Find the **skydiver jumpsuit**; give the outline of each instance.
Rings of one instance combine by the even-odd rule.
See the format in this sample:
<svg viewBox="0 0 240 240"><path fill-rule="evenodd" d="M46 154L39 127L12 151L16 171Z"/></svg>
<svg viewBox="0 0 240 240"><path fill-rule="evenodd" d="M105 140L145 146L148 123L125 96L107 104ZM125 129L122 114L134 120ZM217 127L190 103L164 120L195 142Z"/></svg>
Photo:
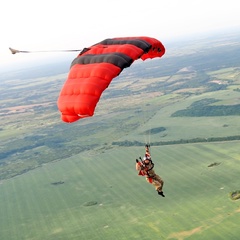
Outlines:
<svg viewBox="0 0 240 240"><path fill-rule="evenodd" d="M162 190L164 182L160 176L156 174L154 170L153 169L154 165L151 160L144 160L143 163L136 163L136 170L139 171L139 175L145 176L147 181L155 187L156 191L161 192L162 192ZM146 162L149 161L149 162L147 165Z"/></svg>

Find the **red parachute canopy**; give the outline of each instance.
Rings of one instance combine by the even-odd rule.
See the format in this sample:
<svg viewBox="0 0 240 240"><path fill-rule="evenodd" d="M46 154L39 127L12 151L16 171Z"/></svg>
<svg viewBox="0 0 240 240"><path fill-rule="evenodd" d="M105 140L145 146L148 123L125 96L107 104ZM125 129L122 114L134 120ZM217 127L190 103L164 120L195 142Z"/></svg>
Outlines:
<svg viewBox="0 0 240 240"><path fill-rule="evenodd" d="M95 108L99 100L102 93L108 86L112 80L114 78L119 75L124 68L128 67L136 60L140 58L143 60L150 58L154 58L163 56L165 52L165 49L161 42L156 39L148 37L127 37L125 38L120 38L106 39L88 48L86 48L73 60L68 77L60 93L58 100L58 106L59 110L62 114L62 121L70 123L76 121L82 118L93 116Z"/></svg>

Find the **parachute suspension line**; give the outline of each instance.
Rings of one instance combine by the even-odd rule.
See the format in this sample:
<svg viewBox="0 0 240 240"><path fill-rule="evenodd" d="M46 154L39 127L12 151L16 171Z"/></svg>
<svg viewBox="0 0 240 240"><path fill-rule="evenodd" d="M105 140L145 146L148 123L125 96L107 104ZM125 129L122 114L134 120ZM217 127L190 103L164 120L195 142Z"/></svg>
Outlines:
<svg viewBox="0 0 240 240"><path fill-rule="evenodd" d="M142 94L141 92L138 96L140 97L140 103L138 104L142 104L136 109L135 113L136 111L136 118L138 121L139 137L138 141L143 142L146 144L147 142L146 132L145 128L146 118L145 112L143 106L145 106L145 103L142 96Z"/></svg>
<svg viewBox="0 0 240 240"><path fill-rule="evenodd" d="M143 98L142 115L143 120L143 124L142 124L145 128L146 129L143 134L144 134L144 140L145 144L149 144L150 146L151 140L151 126L150 126L151 124L149 120L150 120L149 118L151 114L150 115L150 111L149 109L147 100L144 98Z"/></svg>
<svg viewBox="0 0 240 240"><path fill-rule="evenodd" d="M150 145L151 143L151 125L150 120L152 119L149 119L148 124L149 128L148 133L148 143L146 143Z"/></svg>
<svg viewBox="0 0 240 240"><path fill-rule="evenodd" d="M12 54L21 53L33 53L48 52L77 52L82 50L73 49L72 51L71 49L67 50L53 50L37 51L26 51L14 49L10 47L9 46L9 50L10 50Z"/></svg>
<svg viewBox="0 0 240 240"><path fill-rule="evenodd" d="M147 132L148 130L147 136L148 138L146 144L149 144L150 146L151 142L151 123L150 122L151 118L149 117L150 115L149 110L147 110L147 115L148 119L147 117L147 123L146 124L148 128Z"/></svg>

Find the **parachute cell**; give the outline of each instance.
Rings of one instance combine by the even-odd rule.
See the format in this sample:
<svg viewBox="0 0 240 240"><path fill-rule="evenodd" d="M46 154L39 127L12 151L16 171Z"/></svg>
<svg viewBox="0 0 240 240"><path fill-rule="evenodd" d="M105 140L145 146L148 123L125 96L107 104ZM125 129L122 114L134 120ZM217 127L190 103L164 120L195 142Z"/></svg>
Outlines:
<svg viewBox="0 0 240 240"><path fill-rule="evenodd" d="M93 116L95 108L100 98L103 91L108 87L112 80L114 78L119 75L124 68L128 67L136 60L140 58L143 60L150 58L154 58L163 56L165 52L165 49L161 42L156 39L148 37L129 37L125 38L120 38L106 39L88 48L83 49L81 53L73 60L68 77L60 93L58 100L58 106L59 110L62 114L62 121L71 123L82 118Z"/></svg>

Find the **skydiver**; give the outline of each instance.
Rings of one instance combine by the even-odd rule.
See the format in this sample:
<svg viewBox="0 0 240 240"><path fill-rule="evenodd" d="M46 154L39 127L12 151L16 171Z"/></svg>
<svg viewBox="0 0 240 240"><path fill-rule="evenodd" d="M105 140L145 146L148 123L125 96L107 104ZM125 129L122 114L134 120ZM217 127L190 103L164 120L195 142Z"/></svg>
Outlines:
<svg viewBox="0 0 240 240"><path fill-rule="evenodd" d="M162 190L164 182L160 176L156 174L154 170L153 171L154 165L154 164L152 161L150 152L149 147L150 149L150 145L146 144L148 145L145 145L145 155L142 161L141 156L140 158L140 162L137 158L136 161L136 170L139 172L138 175L143 176L145 176L147 181L148 182L154 186L158 194L162 196L162 197L166 197L165 196Z"/></svg>

